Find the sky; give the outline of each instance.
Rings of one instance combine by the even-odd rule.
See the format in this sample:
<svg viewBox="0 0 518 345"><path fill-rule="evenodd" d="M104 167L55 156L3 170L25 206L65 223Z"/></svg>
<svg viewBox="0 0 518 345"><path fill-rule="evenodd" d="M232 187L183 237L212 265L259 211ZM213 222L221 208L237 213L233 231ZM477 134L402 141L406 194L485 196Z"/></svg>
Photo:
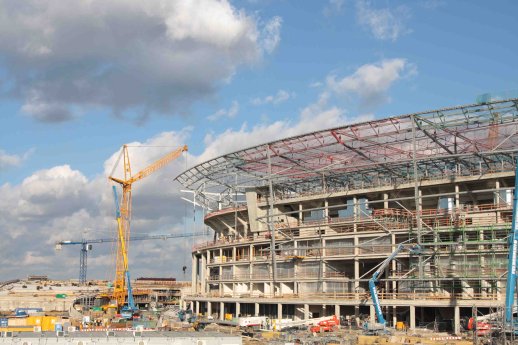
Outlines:
<svg viewBox="0 0 518 345"><path fill-rule="evenodd" d="M339 0L317 1L259 0L222 1L209 0L144 1L128 0L0 0L0 235L0 281L44 273L55 279L78 278L79 247L66 247L56 253L54 241L115 237L114 201L107 176L113 171L120 176L120 165L115 165L122 145L129 144L133 173L138 171L170 151L186 143L190 151L156 173L134 184L132 234L208 233L206 237L132 243L129 249L131 277L152 276L190 279L190 251L192 244L212 237L202 223L203 213L180 198L185 195L173 179L188 167L229 152L292 135L374 119L475 102L478 95L490 92L494 97L518 90L516 17L517 1L379 0ZM114 279L114 245L100 244L89 253L88 278Z"/></svg>

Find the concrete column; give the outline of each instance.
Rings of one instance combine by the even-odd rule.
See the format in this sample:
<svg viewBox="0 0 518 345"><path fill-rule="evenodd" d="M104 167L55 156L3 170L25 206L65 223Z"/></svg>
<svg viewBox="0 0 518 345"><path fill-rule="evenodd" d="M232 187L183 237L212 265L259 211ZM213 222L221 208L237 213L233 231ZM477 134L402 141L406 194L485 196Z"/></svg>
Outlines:
<svg viewBox="0 0 518 345"><path fill-rule="evenodd" d="M327 198L325 201L324 199L324 218L325 216L326 220L329 215L329 211L328 206L329 206Z"/></svg>
<svg viewBox="0 0 518 345"><path fill-rule="evenodd" d="M252 191L247 191L245 194L247 209L248 214L249 218L250 230L254 236L257 234L256 231L260 230L261 226L257 219L258 215L258 209L259 211L258 203L262 203L261 196L256 193L258 192Z"/></svg>
<svg viewBox="0 0 518 345"><path fill-rule="evenodd" d="M359 241L358 237L354 237L353 241L355 258L354 259L354 283L355 299L359 299L358 295L360 271L359 260L356 256L359 255Z"/></svg>
<svg viewBox="0 0 518 345"><path fill-rule="evenodd" d="M360 268L359 261L356 257L354 260L354 284L355 298L358 299L359 297L358 298L360 283L359 281L360 277L360 273L359 275Z"/></svg>
<svg viewBox="0 0 518 345"><path fill-rule="evenodd" d="M208 301L207 302L207 316L211 316L212 314L212 302Z"/></svg>
<svg viewBox="0 0 518 345"><path fill-rule="evenodd" d="M200 303L199 301L195 301L195 313L197 316L200 312Z"/></svg>
<svg viewBox="0 0 518 345"><path fill-rule="evenodd" d="M310 318L309 309L309 304L304 304L304 319L306 320Z"/></svg>
<svg viewBox="0 0 518 345"><path fill-rule="evenodd" d="M259 303L255 303L255 307L254 316L259 316Z"/></svg>
<svg viewBox="0 0 518 345"><path fill-rule="evenodd" d="M410 329L415 329L416 327L415 310L415 306L410 306Z"/></svg>
<svg viewBox="0 0 518 345"><path fill-rule="evenodd" d="M394 294L393 298L395 298L396 286L396 282L398 279L396 276L396 278L392 280L392 282L387 281L386 286L386 293L388 293L390 286L390 288ZM391 234L391 245L392 243L391 250L393 251L395 250L397 246L396 242L396 238L395 234ZM392 262L390 266L393 273L394 274L396 273L397 265L397 264L396 260L392 260ZM389 273L388 269L387 269L385 275L385 277L389 277ZM390 296L386 295L387 299L388 298ZM388 268L389 266L386 267Z"/></svg>
<svg viewBox="0 0 518 345"><path fill-rule="evenodd" d="M278 318L278 319L282 319L282 303L278 303L277 306L278 312L277 310Z"/></svg>
<svg viewBox="0 0 518 345"><path fill-rule="evenodd" d="M191 301L189 304L189 308L192 312L193 311L195 310L194 305L194 301Z"/></svg>
<svg viewBox="0 0 518 345"><path fill-rule="evenodd" d="M358 220L358 210L357 199L355 196L353 199L353 215L354 219L353 230L355 232L357 232L357 225L356 221Z"/></svg>
<svg viewBox="0 0 518 345"><path fill-rule="evenodd" d="M423 190L419 189L418 194L418 211L422 211L422 191Z"/></svg>
<svg viewBox="0 0 518 345"><path fill-rule="evenodd" d="M233 262L237 261L237 253L236 253L237 251L236 247L233 247L232 250L232 261L235 261Z"/></svg>
<svg viewBox="0 0 518 345"><path fill-rule="evenodd" d="M224 320L224 316L225 312L224 307L224 302L220 302L220 307L219 318L220 320Z"/></svg>
<svg viewBox="0 0 518 345"><path fill-rule="evenodd" d="M496 189L495 194L495 198L494 196L495 202L493 202L497 205L497 209L500 207L498 207L501 201L500 198L500 193L499 188L500 190L500 185L499 180L496 180L495 183L495 187ZM500 211L497 211L496 214L496 223L500 223L501 215Z"/></svg>
<svg viewBox="0 0 518 345"><path fill-rule="evenodd" d="M393 314L392 312L393 323L393 327L395 327L397 322L397 310L396 306L393 306L392 308Z"/></svg>
<svg viewBox="0 0 518 345"><path fill-rule="evenodd" d="M303 218L303 211L302 213L303 208L302 203L299 203L299 210L298 215L299 225L302 224Z"/></svg>
<svg viewBox="0 0 518 345"><path fill-rule="evenodd" d="M354 237L353 240L354 250L354 254L355 256L359 255L359 247L358 249L359 243L359 239L358 237Z"/></svg>
<svg viewBox="0 0 518 345"><path fill-rule="evenodd" d="M376 316L375 309L374 305L370 305L370 321L373 323L377 322L376 321Z"/></svg>
<svg viewBox="0 0 518 345"><path fill-rule="evenodd" d="M460 308L459 306L455 306L454 309L454 334L460 334Z"/></svg>
<svg viewBox="0 0 518 345"><path fill-rule="evenodd" d="M389 207L388 208L389 204L388 200L389 196L388 193L384 193L383 196L384 204L383 204L385 209L388 209Z"/></svg>
<svg viewBox="0 0 518 345"><path fill-rule="evenodd" d="M235 317L239 317L240 313L241 315L240 307L240 303L238 302L236 302L235 313Z"/></svg>
<svg viewBox="0 0 518 345"><path fill-rule="evenodd" d="M204 253L206 254L202 254L201 267L200 271L201 287L200 286L201 290L200 292L203 294L206 293L207 277L207 257L208 253Z"/></svg>
<svg viewBox="0 0 518 345"><path fill-rule="evenodd" d="M192 284L191 287L191 292L194 294L198 293L198 289L197 272L197 265L198 259L197 261L196 255L192 255L192 263L191 268L192 266L191 279Z"/></svg>
<svg viewBox="0 0 518 345"><path fill-rule="evenodd" d="M459 195L460 190L459 185L456 184L455 187L455 208L458 209L460 208L460 193Z"/></svg>
<svg viewBox="0 0 518 345"><path fill-rule="evenodd" d="M340 305L335 305L335 313L334 313L339 319L340 315Z"/></svg>

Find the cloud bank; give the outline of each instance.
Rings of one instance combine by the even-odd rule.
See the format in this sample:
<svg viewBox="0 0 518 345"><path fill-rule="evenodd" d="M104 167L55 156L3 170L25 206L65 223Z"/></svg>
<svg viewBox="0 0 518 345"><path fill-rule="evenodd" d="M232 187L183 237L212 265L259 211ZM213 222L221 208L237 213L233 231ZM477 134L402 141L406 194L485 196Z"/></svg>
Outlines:
<svg viewBox="0 0 518 345"><path fill-rule="evenodd" d="M118 115L135 114L142 120L155 113L165 114L178 113L196 101L213 95L220 84L225 83L240 67L257 63L266 54L272 53L280 43L281 17L275 17L262 24L260 19L232 6L227 0L183 0L166 2L157 0L142 1L132 0L73 0L64 2L57 0L32 0L26 1L0 0L0 67L7 73L0 92L5 96L23 101L22 111L34 119L44 122L61 122L70 120L89 109L106 108Z"/></svg>

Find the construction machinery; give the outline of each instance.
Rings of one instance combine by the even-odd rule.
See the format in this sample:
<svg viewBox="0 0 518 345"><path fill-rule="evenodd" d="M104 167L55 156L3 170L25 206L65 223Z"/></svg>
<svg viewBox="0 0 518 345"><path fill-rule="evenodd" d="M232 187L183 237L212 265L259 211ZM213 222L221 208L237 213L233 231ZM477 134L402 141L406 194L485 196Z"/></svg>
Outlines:
<svg viewBox="0 0 518 345"><path fill-rule="evenodd" d="M394 251L382 262L369 280L369 289L372 299L377 319L377 323L370 322L366 324L367 331L376 331L382 329L384 329L386 325L386 321L383 315L378 295L376 288L376 284L378 283L380 276L384 271L393 259L394 260L399 253L404 250L408 250L411 254L420 255L422 251L420 246L416 244L400 243Z"/></svg>
<svg viewBox="0 0 518 345"><path fill-rule="evenodd" d="M506 291L505 306L504 329L505 333L511 333L515 336L518 332L518 326L515 321L514 316L514 311L516 310L515 299L516 292L517 270L518 248L518 231L516 223L518 214L518 195L517 191L518 183L518 157L515 164L515 187L513 199L513 210L511 231L509 237L509 248L508 263L507 276Z"/></svg>
<svg viewBox="0 0 518 345"><path fill-rule="evenodd" d="M128 261L126 245L127 242L122 232L123 230L118 198L116 188L117 187L113 186L113 190L116 209L116 218L118 226L118 237L120 245L122 250L121 251L123 255L123 266L126 286L127 292L127 304L122 303L118 299L117 301L118 306L122 305L121 312L122 317L128 319L132 319L134 314L138 309L134 302L133 293L131 285L130 275L128 267Z"/></svg>
<svg viewBox="0 0 518 345"><path fill-rule="evenodd" d="M164 156L140 171L136 174L132 175L128 150L128 146L124 144L119 159L123 156L124 160L124 164L123 168L124 174L124 178L118 178L113 176L109 176L110 180L119 184L122 188L122 200L119 207L118 201L116 201L119 209L117 217L118 229L118 235L116 261L116 269L114 285L113 297L116 301L118 306L124 305L129 286L126 285L129 280L128 264L127 260L128 254L128 247L130 236L130 230L132 195L132 184L148 176L177 158L188 149L185 145L180 147ZM114 189L115 196L118 195Z"/></svg>
<svg viewBox="0 0 518 345"><path fill-rule="evenodd" d="M328 332L332 331L340 326L340 321L339 319L335 314L331 319L318 322L318 324L310 327L309 330L312 333Z"/></svg>

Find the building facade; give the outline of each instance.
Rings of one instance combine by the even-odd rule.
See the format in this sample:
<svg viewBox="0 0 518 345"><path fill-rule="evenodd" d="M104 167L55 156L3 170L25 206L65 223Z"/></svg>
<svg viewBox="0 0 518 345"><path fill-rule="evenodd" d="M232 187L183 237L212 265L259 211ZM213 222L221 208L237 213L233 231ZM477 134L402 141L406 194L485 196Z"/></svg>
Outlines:
<svg viewBox="0 0 518 345"><path fill-rule="evenodd" d="M419 251L402 250L382 273L377 288L384 315L390 325L402 321L412 328L447 320L445 328L458 333L463 316L471 316L475 307L482 313L501 307L505 296L508 248L507 239L511 227L516 155L518 151L518 100L510 99L441 109L349 125L287 138L224 155L193 167L176 178L181 184L195 192L196 201L206 208L205 222L214 232L214 240L196 245L192 251L192 294L184 298L198 312L223 318L225 314L242 315L265 315L274 318L302 319L336 314L351 319L375 317L367 282L380 265L400 245L418 247Z"/></svg>

